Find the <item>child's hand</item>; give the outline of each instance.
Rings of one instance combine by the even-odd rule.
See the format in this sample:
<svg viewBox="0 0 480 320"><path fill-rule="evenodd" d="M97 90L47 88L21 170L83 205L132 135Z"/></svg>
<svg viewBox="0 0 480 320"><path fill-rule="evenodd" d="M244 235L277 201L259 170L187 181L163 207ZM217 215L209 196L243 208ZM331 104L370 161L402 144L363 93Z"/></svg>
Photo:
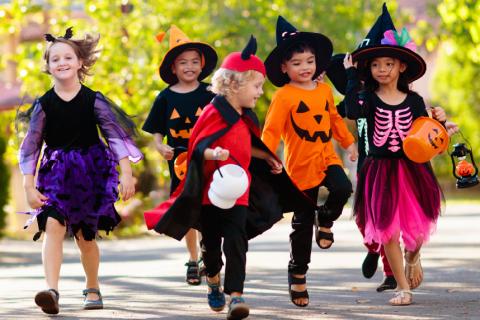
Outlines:
<svg viewBox="0 0 480 320"><path fill-rule="evenodd" d="M122 174L120 177L120 191L122 199L125 201L131 198L135 193L135 182L133 176L130 174Z"/></svg>
<svg viewBox="0 0 480 320"><path fill-rule="evenodd" d="M346 70L352 67L357 68L357 62L353 63L352 57L351 54L347 53L346 54L343 62L345 70Z"/></svg>
<svg viewBox="0 0 480 320"><path fill-rule="evenodd" d="M228 159L229 155L229 150L225 149L220 148L222 147L217 146L213 151L212 156L213 154L213 160L217 160L224 161Z"/></svg>
<svg viewBox="0 0 480 320"><path fill-rule="evenodd" d="M435 107L431 109L432 113L432 117L436 120L442 123L446 122L447 119L446 114L443 108L439 107Z"/></svg>
<svg viewBox="0 0 480 320"><path fill-rule="evenodd" d="M346 150L349 156L349 159L352 161L356 161L358 158L358 152L357 147L355 143L352 143Z"/></svg>
<svg viewBox="0 0 480 320"><path fill-rule="evenodd" d="M271 173L276 174L280 174L282 171L283 167L282 163L277 161L274 157L270 156L269 156L265 158L265 161L270 165L271 169Z"/></svg>
<svg viewBox="0 0 480 320"><path fill-rule="evenodd" d="M34 187L28 187L25 189L27 201L29 205L32 209L37 209L43 206L48 198L41 193Z"/></svg>
<svg viewBox="0 0 480 320"><path fill-rule="evenodd" d="M170 146L166 144L159 144L161 145L157 145L157 149L162 156L167 160L171 160L173 157L174 153L174 149Z"/></svg>
<svg viewBox="0 0 480 320"><path fill-rule="evenodd" d="M445 122L445 127L447 130L448 135L451 136L460 131L458 125L452 122L448 121Z"/></svg>

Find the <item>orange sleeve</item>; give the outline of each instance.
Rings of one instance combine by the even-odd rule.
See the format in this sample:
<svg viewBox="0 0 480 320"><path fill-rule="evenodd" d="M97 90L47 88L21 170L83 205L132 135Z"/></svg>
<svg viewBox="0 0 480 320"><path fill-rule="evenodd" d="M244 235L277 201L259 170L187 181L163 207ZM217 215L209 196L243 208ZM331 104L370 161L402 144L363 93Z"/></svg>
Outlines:
<svg viewBox="0 0 480 320"><path fill-rule="evenodd" d="M334 102L332 91L330 87L328 87L327 94L327 98L329 106L329 110L331 126L333 134L333 138L339 142L341 146L345 149L353 143L355 142L355 138L348 129L343 119L338 112Z"/></svg>
<svg viewBox="0 0 480 320"><path fill-rule="evenodd" d="M270 150L275 153L277 149L285 127L285 124L288 119L288 107L283 100L281 95L276 92L273 97L266 116L265 123L262 134L261 139Z"/></svg>

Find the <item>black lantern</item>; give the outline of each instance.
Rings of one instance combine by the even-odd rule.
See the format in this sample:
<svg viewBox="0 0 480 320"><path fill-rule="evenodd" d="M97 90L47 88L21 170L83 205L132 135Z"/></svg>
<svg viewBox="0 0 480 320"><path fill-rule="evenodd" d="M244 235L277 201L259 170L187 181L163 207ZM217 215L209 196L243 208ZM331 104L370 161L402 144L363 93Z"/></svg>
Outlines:
<svg viewBox="0 0 480 320"><path fill-rule="evenodd" d="M456 184L457 188L466 188L474 186L479 183L478 178L478 169L473 158L472 151L466 147L464 143L458 143L453 146L454 150L450 155L452 161L453 169L453 174L457 180ZM468 154L470 156L471 164L466 159ZM455 158L456 158L458 163L456 163Z"/></svg>

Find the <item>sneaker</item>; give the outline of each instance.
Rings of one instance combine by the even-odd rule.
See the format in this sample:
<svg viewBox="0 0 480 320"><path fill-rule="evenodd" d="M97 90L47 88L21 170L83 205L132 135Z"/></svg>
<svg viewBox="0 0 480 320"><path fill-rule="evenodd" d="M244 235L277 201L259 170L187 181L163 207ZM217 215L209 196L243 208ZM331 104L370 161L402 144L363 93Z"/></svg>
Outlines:
<svg viewBox="0 0 480 320"><path fill-rule="evenodd" d="M378 265L378 261L380 256L379 253L373 252L368 252L368 253L363 262L362 267L362 273L364 277L368 279L373 277L377 269Z"/></svg>
<svg viewBox="0 0 480 320"><path fill-rule="evenodd" d="M233 298L232 296L229 304L229 308L227 316L227 320L238 320L243 319L249 316L249 307L245 302L245 301L242 297L238 296L234 296Z"/></svg>
<svg viewBox="0 0 480 320"><path fill-rule="evenodd" d="M208 304L210 308L214 311L219 312L223 310L226 304L224 291L223 293L220 283L212 284L207 281L208 289L209 287L210 291L207 295Z"/></svg>

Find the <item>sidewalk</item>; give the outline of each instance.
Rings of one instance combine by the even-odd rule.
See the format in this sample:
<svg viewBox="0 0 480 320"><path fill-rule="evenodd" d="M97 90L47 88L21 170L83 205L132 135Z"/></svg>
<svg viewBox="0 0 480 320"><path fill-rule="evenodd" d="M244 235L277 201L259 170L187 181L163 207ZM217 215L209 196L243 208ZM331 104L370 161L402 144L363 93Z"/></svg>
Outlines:
<svg viewBox="0 0 480 320"><path fill-rule="evenodd" d="M285 219L263 235L249 243L245 297L251 308L251 319L480 319L480 215L480 205L447 206L447 213L439 219L438 229L427 246L422 251L422 263L425 273L425 279L420 289L415 290L415 304L405 307L392 307L386 304L392 293L377 293L375 289L382 279L380 267L374 278L367 280L362 277L360 267L365 254L360 235L353 221L347 218L351 212L346 212L341 220L334 226L335 242L331 250L323 251L314 246L308 279L311 302L307 308L297 308L290 302L287 289L286 268L289 257L288 235L291 227ZM43 314L34 304L33 295L45 287L41 262L41 243L6 240L0 242L0 319L179 319L225 319L225 311L217 314L209 310L206 301L204 284L198 287L187 286L184 280L186 254L183 243L165 237L153 236L148 238L114 241L99 241L102 253L101 274L101 289L104 296L105 310L81 311L82 298L81 292L84 287L83 272L75 246L72 241L65 242L65 251L60 283L61 303L60 316L50 317Z"/></svg>

